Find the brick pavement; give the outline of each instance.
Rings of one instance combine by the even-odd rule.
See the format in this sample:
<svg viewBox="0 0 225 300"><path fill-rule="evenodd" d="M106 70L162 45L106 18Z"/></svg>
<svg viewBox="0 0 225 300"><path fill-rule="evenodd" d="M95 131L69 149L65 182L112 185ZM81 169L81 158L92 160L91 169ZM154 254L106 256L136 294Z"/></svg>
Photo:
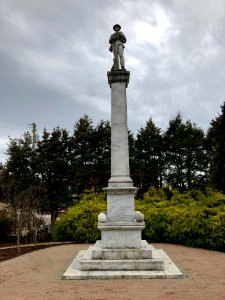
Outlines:
<svg viewBox="0 0 225 300"><path fill-rule="evenodd" d="M223 253L168 244L154 244L155 248L160 248L164 250L187 276L185 279L152 279L132 280L128 279L106 280L91 280L65 281L61 280L61 276L79 250L88 248L88 245L79 245L69 244L40 250L0 263L0 300L43 300L73 300L134 300L138 299L147 300L201 300L202 299L225 300L225 254Z"/></svg>

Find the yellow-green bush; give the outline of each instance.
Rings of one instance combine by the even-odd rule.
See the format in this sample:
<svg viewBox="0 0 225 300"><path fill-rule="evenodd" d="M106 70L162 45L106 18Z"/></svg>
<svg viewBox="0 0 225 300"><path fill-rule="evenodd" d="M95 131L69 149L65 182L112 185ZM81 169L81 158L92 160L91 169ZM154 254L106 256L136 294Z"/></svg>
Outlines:
<svg viewBox="0 0 225 300"><path fill-rule="evenodd" d="M166 199L161 190L158 192L148 192L144 195L143 200L136 201L136 209L141 211L145 216L146 227L143 232L143 237L150 242L167 242L183 244L189 246L223 250L225 249L225 195L218 192L215 192L208 188L203 192L196 190L189 191L183 194L176 191L170 200Z"/></svg>
<svg viewBox="0 0 225 300"><path fill-rule="evenodd" d="M69 209L67 213L61 216L59 220L55 224L52 234L54 240L59 241L73 241L77 243L95 242L96 240L100 238L100 233L97 227L97 217L99 213L106 210L106 205L105 194L100 194L91 193L87 194L84 194L79 202Z"/></svg>
<svg viewBox="0 0 225 300"><path fill-rule="evenodd" d="M204 191L194 190L181 194L177 191L172 191L168 200L168 191L161 190L157 191L152 187L149 191L144 194L142 199L135 200L135 206L136 210L140 210L145 216L146 225L143 234L143 238L150 242L166 242L183 244L188 246L197 247L202 247L212 249L225 250L225 195L215 192L208 188ZM58 241L70 240L78 243L93 242L100 238L100 232L97 228L97 217L99 213L106 210L106 202L104 194L89 193L83 195L82 199L57 221L53 233L53 238Z"/></svg>

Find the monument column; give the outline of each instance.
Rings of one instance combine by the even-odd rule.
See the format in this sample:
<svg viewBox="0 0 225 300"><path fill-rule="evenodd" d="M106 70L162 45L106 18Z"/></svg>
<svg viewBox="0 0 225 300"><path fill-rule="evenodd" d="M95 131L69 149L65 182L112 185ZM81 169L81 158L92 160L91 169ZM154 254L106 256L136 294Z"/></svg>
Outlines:
<svg viewBox="0 0 225 300"><path fill-rule="evenodd" d="M135 212L134 207L134 198L137 188L133 187L133 182L130 177L129 158L128 133L127 122L127 107L126 88L128 87L130 72L125 69L125 64L123 54L124 44L126 41L126 37L120 30L121 26L117 24L113 27L115 31L110 37L111 49L114 55L114 62L111 71L107 72L108 80L111 90L111 177L108 182L108 187L104 189L107 194L107 213L99 217L98 227L101 231L101 247L104 249L138 249L142 248L141 231L145 228L144 217L140 212Z"/></svg>
<svg viewBox="0 0 225 300"><path fill-rule="evenodd" d="M142 213L134 210L134 195L138 189L133 186L132 178L130 178L129 161L128 135L127 120L127 108L126 89L128 85L130 73L125 68L125 64L123 55L124 43L126 43L126 36L120 31L121 26L117 24L113 26L114 32L111 36L109 42L111 45L109 50L114 54L113 65L111 71L107 73L109 83L111 90L111 176L108 182L108 186L104 189L107 194L107 212L103 212L98 215L98 228L101 232L101 240L96 241L95 245L89 247L86 251L81 250L64 274L62 278L69 279L100 278L180 278L182 274L165 253L161 250L156 250L144 240L141 239L141 232L145 226L144 217Z"/></svg>
<svg viewBox="0 0 225 300"><path fill-rule="evenodd" d="M129 80L130 72L123 70L116 70L107 73L108 77L108 82L111 88L111 178L109 179L108 186L110 187L127 186L133 186L133 183L130 177L129 160L128 134L127 121L127 110L126 89L128 85Z"/></svg>

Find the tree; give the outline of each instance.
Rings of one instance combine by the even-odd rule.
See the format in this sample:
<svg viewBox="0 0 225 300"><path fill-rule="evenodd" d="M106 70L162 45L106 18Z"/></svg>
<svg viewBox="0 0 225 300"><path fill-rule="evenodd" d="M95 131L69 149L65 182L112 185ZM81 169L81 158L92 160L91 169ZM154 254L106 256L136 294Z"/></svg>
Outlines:
<svg viewBox="0 0 225 300"><path fill-rule="evenodd" d="M75 176L74 180L76 180L75 184L75 188L78 193L81 193L84 189L89 189L94 186L94 154L95 150L94 143L94 129L92 124L92 120L86 115L77 121L74 126L74 133L72 139L71 163L73 172Z"/></svg>
<svg viewBox="0 0 225 300"><path fill-rule="evenodd" d="M111 138L110 140L111 132L111 127L109 121L103 121L103 120L94 128L92 137L93 143L92 141L94 153L93 151L93 163L94 164L93 169L94 183L95 187L97 190L101 190L102 188L107 186L108 181L110 177L110 165L111 143Z"/></svg>
<svg viewBox="0 0 225 300"><path fill-rule="evenodd" d="M201 188L205 187L208 182L208 157L206 145L206 140L205 135L202 129L198 127L193 123L187 121L185 125L184 145L186 150L185 161L185 170L186 184L188 189L197 188Z"/></svg>
<svg viewBox="0 0 225 300"><path fill-rule="evenodd" d="M130 130L128 130L128 134L129 152L129 157L130 173L131 179L134 181L134 185L137 186L138 186L138 170L136 156L135 139L134 135L132 134Z"/></svg>
<svg viewBox="0 0 225 300"><path fill-rule="evenodd" d="M31 136L27 131L22 138L18 139L10 139L10 142L7 151L8 158L4 167L4 175L9 177L14 179L12 180L20 181L21 185L21 188L25 189L27 187L38 178L35 174L35 171L33 167L34 152L33 152Z"/></svg>
<svg viewBox="0 0 225 300"><path fill-rule="evenodd" d="M206 184L207 170L207 157L205 149L205 141L204 132L194 124L189 121L183 123L182 117L179 112L174 119L170 120L168 128L164 134L163 139L165 158L165 162L166 166L165 171L165 179L167 183L173 187L183 191L187 188L199 187Z"/></svg>
<svg viewBox="0 0 225 300"><path fill-rule="evenodd" d="M145 192L149 187L153 186L158 189L162 184L162 144L161 129L157 128L151 118L146 122L145 128L141 128L138 132L136 142L135 140L135 145L136 155L135 153L136 161L136 170L134 178L137 185L141 187Z"/></svg>
<svg viewBox="0 0 225 300"><path fill-rule="evenodd" d="M39 204L41 194L40 191L40 186L35 185L31 185L25 189L24 188L21 181L17 181L12 178L5 178L1 177L0 188L3 202L7 204L7 210L16 225L17 247L19 253L21 251L20 246L21 235L23 230L32 223L32 227L33 225L34 215Z"/></svg>
<svg viewBox="0 0 225 300"><path fill-rule="evenodd" d="M221 111L220 115L211 121L210 127L207 133L207 140L211 159L210 162L210 169L209 173L210 181L211 185L220 191L225 192L225 101L221 107Z"/></svg>
<svg viewBox="0 0 225 300"><path fill-rule="evenodd" d="M69 194L69 190L71 175L70 152L71 143L69 135L66 129L61 129L57 127L50 133L44 128L42 140L39 142L35 151L36 155L35 161L35 165L36 171L43 185L44 189L44 193L42 201L42 210L46 211L50 211L51 215L51 224L53 228L53 226L57 217L59 207L64 206L68 206L71 201Z"/></svg>

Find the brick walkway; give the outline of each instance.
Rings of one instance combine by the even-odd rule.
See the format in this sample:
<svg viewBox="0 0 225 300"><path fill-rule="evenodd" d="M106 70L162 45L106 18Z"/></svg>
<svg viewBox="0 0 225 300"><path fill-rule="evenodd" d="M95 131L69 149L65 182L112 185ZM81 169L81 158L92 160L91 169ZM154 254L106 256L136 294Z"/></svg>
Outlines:
<svg viewBox="0 0 225 300"><path fill-rule="evenodd" d="M155 248L160 248L164 250L187 276L185 279L124 280L95 280L65 281L61 280L61 276L79 250L88 248L88 245L77 245L69 244L45 249L30 253L5 262L0 262L0 300L43 300L66 300L70 299L95 300L134 300L138 299L143 300L173 300L177 299L184 300L208 300L225 300L225 254L206 250L189 248L182 246L167 244L155 244Z"/></svg>

